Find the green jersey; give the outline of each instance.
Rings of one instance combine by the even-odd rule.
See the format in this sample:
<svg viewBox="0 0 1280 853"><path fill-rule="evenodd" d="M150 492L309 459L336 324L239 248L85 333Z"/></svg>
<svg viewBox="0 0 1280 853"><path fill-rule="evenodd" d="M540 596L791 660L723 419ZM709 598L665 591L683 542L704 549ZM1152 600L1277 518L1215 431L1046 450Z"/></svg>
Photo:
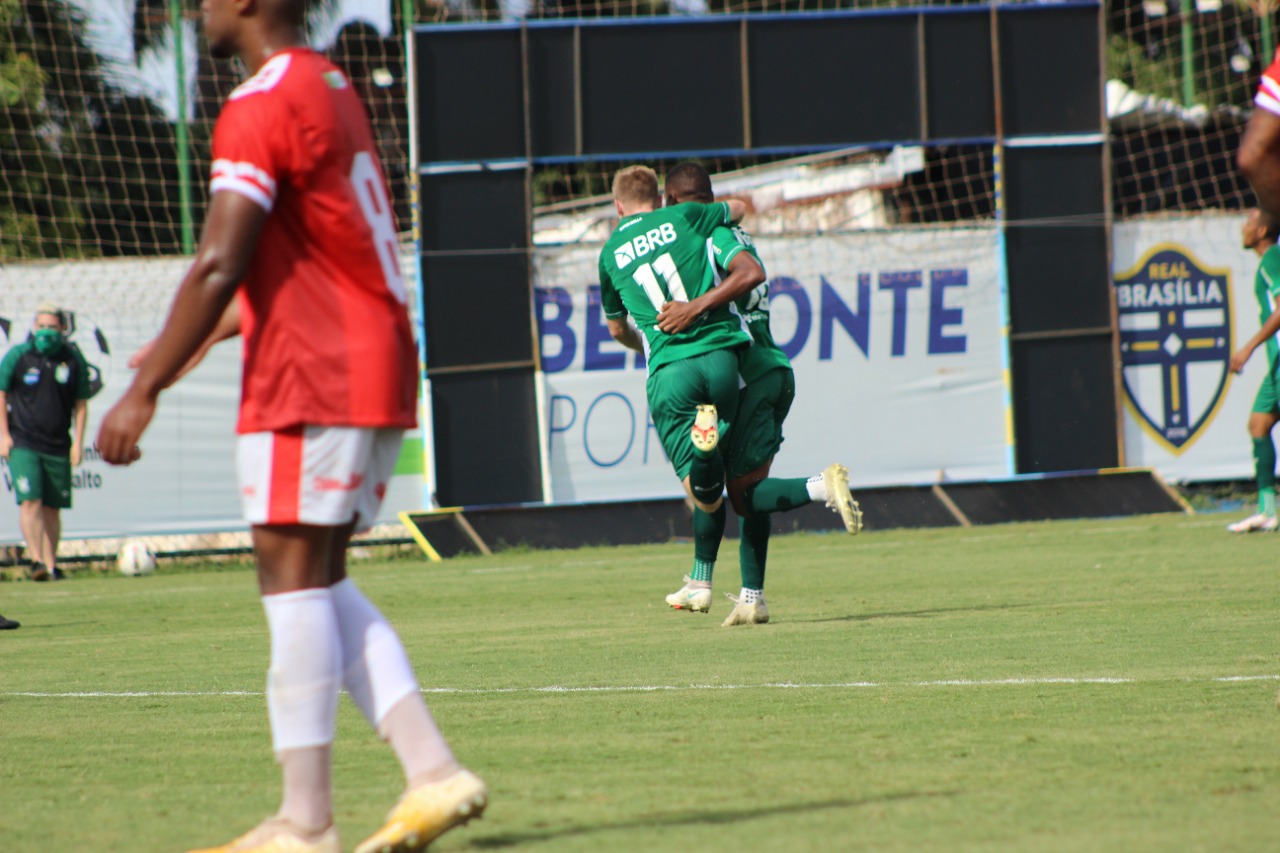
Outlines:
<svg viewBox="0 0 1280 853"><path fill-rule="evenodd" d="M751 342L728 306L712 311L686 330L672 335L658 329L655 322L663 304L669 301L689 301L707 292L716 282L714 266L708 256L707 241L716 228L729 223L728 205L721 203L710 204L684 203L622 218L603 248L599 262L602 308L607 319L620 320L630 314L642 334L650 373L674 361Z"/></svg>
<svg viewBox="0 0 1280 853"><path fill-rule="evenodd" d="M1264 324L1276 309L1276 300L1280 295L1280 244L1271 246L1263 255L1255 276L1255 292L1260 309L1260 322ZM1266 352L1273 371L1278 367L1277 363L1280 359L1280 349L1274 336L1266 341Z"/></svg>
<svg viewBox="0 0 1280 853"><path fill-rule="evenodd" d="M744 383L749 383L777 367L792 368L788 358L776 344L771 333L769 321L768 280L734 302L734 308L752 339L752 345L740 360L739 372ZM739 226L717 228L710 239L713 254L720 269L727 271L732 260L742 251L747 251L764 267L751 237Z"/></svg>

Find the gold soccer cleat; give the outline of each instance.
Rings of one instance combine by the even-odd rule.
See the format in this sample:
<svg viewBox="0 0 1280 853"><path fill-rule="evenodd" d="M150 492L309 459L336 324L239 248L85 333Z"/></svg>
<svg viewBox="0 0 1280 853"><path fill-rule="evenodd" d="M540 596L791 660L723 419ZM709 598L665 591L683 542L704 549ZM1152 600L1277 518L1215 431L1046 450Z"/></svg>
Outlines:
<svg viewBox="0 0 1280 853"><path fill-rule="evenodd" d="M691 431L691 441L697 449L704 452L714 450L718 443L719 437L719 424L717 408L714 404L705 404L696 406L695 422Z"/></svg>
<svg viewBox="0 0 1280 853"><path fill-rule="evenodd" d="M848 481L848 469L837 463L829 466L823 471L823 479L828 498L826 505L839 514L849 534L856 535L862 528L862 512L859 505L850 492Z"/></svg>
<svg viewBox="0 0 1280 853"><path fill-rule="evenodd" d="M421 785L406 792L389 814L383 827L357 847L355 853L410 853L423 850L433 841L449 829L480 817L487 805L488 792L484 782L468 770L461 769L446 780L436 783Z"/></svg>

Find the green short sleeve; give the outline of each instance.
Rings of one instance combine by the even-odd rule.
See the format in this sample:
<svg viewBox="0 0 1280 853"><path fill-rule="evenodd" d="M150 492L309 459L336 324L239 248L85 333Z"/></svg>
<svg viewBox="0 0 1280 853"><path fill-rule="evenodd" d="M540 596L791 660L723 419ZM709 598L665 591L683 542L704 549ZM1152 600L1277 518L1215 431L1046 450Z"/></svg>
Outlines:
<svg viewBox="0 0 1280 853"><path fill-rule="evenodd" d="M24 345L20 344L10 348L0 362L0 392L7 393L11 385L16 364L26 350Z"/></svg>
<svg viewBox="0 0 1280 853"><path fill-rule="evenodd" d="M1280 245L1275 245L1268 249L1262 256L1258 272L1265 282L1268 291L1273 298L1280 297Z"/></svg>
<svg viewBox="0 0 1280 853"><path fill-rule="evenodd" d="M605 255L609 254L607 250L602 253L599 265L600 289L601 304L605 319L616 320L626 317L628 313L617 290L612 281L610 272L605 263Z"/></svg>

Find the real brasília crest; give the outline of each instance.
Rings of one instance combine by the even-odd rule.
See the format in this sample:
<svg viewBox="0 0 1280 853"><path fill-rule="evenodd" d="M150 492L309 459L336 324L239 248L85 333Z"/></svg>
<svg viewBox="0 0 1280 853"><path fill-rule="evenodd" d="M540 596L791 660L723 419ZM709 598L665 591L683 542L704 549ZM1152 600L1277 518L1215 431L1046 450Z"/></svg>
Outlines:
<svg viewBox="0 0 1280 853"><path fill-rule="evenodd" d="M1132 270L1115 278L1119 323L1123 384L1128 404L1145 429L1176 454L1185 450L1208 424L1221 401L1226 383L1231 341L1230 269L1208 269L1181 247L1162 245L1153 248Z"/></svg>

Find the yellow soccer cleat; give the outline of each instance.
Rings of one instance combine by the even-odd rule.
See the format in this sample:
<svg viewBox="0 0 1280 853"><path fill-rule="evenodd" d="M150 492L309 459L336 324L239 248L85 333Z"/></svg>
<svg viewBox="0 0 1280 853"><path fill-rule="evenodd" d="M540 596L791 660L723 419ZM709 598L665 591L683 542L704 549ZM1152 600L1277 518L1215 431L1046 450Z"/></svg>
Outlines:
<svg viewBox="0 0 1280 853"><path fill-rule="evenodd" d="M449 829L481 816L488 803L488 793L484 782L468 770L461 769L443 782L421 785L406 792L389 814L383 827L357 847L355 853L410 853L423 850L433 841Z"/></svg>
<svg viewBox="0 0 1280 853"><path fill-rule="evenodd" d="M691 431L691 441L698 450L708 452L715 449L719 440L719 424L717 408L714 404L706 404L696 406L695 421Z"/></svg>
<svg viewBox="0 0 1280 853"><path fill-rule="evenodd" d="M191 853L342 853L336 829L331 826L314 840L309 840L294 826L286 821L276 818L271 818L238 838L222 846L191 851Z"/></svg>
<svg viewBox="0 0 1280 853"><path fill-rule="evenodd" d="M856 535L862 528L862 512L858 503L851 494L848 482L848 469L837 463L827 467L822 474L827 496L826 505L839 514L849 534Z"/></svg>

